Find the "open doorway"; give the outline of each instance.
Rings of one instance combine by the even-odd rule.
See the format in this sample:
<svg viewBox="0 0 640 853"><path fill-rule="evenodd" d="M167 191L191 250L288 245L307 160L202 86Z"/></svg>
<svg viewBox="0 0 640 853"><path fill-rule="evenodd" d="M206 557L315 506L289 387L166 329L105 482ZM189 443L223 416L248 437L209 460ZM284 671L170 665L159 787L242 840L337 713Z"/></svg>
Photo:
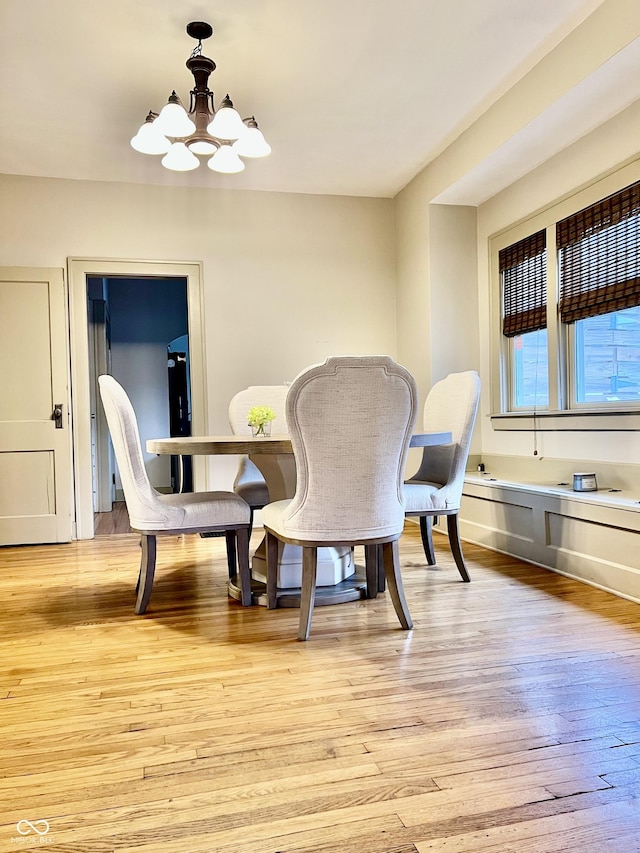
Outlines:
<svg viewBox="0 0 640 853"><path fill-rule="evenodd" d="M203 314L202 309L202 272L200 264L132 261L111 261L100 259L69 259L71 335L71 374L73 394L75 504L76 508L76 538L92 538L94 534L94 486L92 444L92 413L97 413L96 401L92 401L93 337L90 333L88 284L91 278L139 282L136 286L153 288L161 281L182 281L182 303L186 303L190 385L191 423L194 433L207 434ZM113 292L109 299L110 355L111 371L131 395L134 408L150 419L150 437L169 434L167 360L167 346L176 334L163 340L161 345L162 357L159 361L164 389L163 407L165 421L153 414L154 407L151 372L148 368L143 369L137 350L133 357L126 344L117 358L114 354ZM150 476L154 485L171 490L170 460L154 457ZM207 490L207 469L203 459L195 459L193 466L193 489ZM142 328L144 334L148 335L149 319L144 310L130 313L129 323ZM134 385L138 387L141 397L131 390ZM131 286L125 298L131 299Z"/></svg>
<svg viewBox="0 0 640 853"><path fill-rule="evenodd" d="M160 457L145 453L145 445L148 438L165 435L187 435L191 433L187 281L185 277L158 278L154 277L87 276L88 329L89 339L93 490L96 532L124 532L102 516L113 511L121 518L124 498L118 469L112 456L106 423L98 391L97 378L102 373L110 373L125 389L136 411L146 468L153 487L163 493L192 490L190 462L170 457Z"/></svg>

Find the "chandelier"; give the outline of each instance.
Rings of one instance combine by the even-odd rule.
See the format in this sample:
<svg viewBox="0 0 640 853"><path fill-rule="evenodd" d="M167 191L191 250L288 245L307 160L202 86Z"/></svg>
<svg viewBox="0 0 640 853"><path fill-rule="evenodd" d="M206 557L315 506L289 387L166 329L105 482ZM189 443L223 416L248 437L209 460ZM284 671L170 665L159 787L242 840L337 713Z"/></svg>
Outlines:
<svg viewBox="0 0 640 853"><path fill-rule="evenodd" d="M186 63L194 78L195 85L190 94L190 104L188 113L174 90L160 113L150 111L145 121L131 141L131 146L142 154L163 155L161 162L165 168L175 171L191 171L200 165L199 157L208 157L207 166L212 170L223 173L237 173L245 168L243 158L265 157L272 151L258 127L254 115L243 119L235 109L228 94L222 99L216 111L214 107L214 95L208 87L209 75L217 68L214 61L202 55L202 40L213 35L213 28L206 22L190 22L185 31L198 42Z"/></svg>

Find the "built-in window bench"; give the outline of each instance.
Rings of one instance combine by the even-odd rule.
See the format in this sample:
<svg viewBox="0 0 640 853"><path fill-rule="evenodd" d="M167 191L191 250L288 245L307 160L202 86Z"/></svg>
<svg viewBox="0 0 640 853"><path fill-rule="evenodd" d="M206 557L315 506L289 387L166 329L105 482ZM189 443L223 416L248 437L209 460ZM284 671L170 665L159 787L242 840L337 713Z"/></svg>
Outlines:
<svg viewBox="0 0 640 853"><path fill-rule="evenodd" d="M640 466L566 460L524 459L520 457L492 456L481 458L486 470L482 473L477 472L476 460L465 478L462 505L459 518L461 537L490 549L510 554L633 600L640 602ZM596 473L598 492L573 492L573 472Z"/></svg>

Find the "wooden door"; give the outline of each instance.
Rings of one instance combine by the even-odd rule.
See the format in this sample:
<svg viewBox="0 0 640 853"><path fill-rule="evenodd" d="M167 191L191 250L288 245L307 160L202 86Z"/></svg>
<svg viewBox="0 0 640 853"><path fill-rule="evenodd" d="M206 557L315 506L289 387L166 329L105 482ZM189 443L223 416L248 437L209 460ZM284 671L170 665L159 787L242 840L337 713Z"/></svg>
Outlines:
<svg viewBox="0 0 640 853"><path fill-rule="evenodd" d="M0 337L4 352L0 383L0 545L66 542L71 540L71 445L69 433L68 392L68 338L64 279L62 269L0 268Z"/></svg>

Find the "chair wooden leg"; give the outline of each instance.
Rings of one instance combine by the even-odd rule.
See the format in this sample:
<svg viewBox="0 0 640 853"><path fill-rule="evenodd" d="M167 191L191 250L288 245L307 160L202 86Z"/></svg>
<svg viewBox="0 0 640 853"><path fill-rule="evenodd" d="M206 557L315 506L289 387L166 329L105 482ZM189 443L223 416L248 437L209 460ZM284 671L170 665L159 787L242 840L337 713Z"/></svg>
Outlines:
<svg viewBox="0 0 640 853"><path fill-rule="evenodd" d="M461 544L459 536L458 519L457 513L447 516L447 523L450 546L456 565L464 582L470 582L470 578L464 560L461 548Z"/></svg>
<svg viewBox="0 0 640 853"><path fill-rule="evenodd" d="M236 575L238 571L236 543L236 530L227 530L225 533L228 570L229 578L233 579Z"/></svg>
<svg viewBox="0 0 640 853"><path fill-rule="evenodd" d="M156 535L141 535L141 560L140 569L137 586L137 598L135 608L135 613L139 615L145 613L150 597L154 578L156 559Z"/></svg>
<svg viewBox="0 0 640 853"><path fill-rule="evenodd" d="M251 582L251 577L249 561L249 535L248 528L243 527L236 529L234 539L237 544L238 576L239 577L241 594L241 604L244 606L251 606L252 602Z"/></svg>
<svg viewBox="0 0 640 853"><path fill-rule="evenodd" d="M384 567L390 596L392 600L396 613L403 628L407 630L411 629L413 625L404 593L400 569L399 549L398 540L393 541L382 545Z"/></svg>
<svg viewBox="0 0 640 853"><path fill-rule="evenodd" d="M303 547L302 585L301 589L300 606L300 617L298 635L298 639L305 642L309 636L315 598L317 567L317 549L314 547Z"/></svg>
<svg viewBox="0 0 640 853"><path fill-rule="evenodd" d="M237 561L237 554L235 538L235 531L231 530L226 532L226 545L229 577L234 578L238 572ZM250 507L250 518L248 532L248 539L250 540L252 534L254 515L254 511L252 507Z"/></svg>
<svg viewBox="0 0 640 853"><path fill-rule="evenodd" d="M366 585L366 598L371 599L376 598L379 590L379 549L377 545L364 545L365 559Z"/></svg>
<svg viewBox="0 0 640 853"><path fill-rule="evenodd" d="M377 567L378 583L377 589L379 593L381 592L385 592L386 586L385 572L384 567L383 554L381 546L378 546L376 556Z"/></svg>
<svg viewBox="0 0 640 853"><path fill-rule="evenodd" d="M431 516L420 516L419 520L421 537L424 551L428 565L432 566L436 564L435 555L433 546L432 529L432 520Z"/></svg>
<svg viewBox="0 0 640 853"><path fill-rule="evenodd" d="M277 606L277 582L278 562L279 540L272 532L266 530L266 562L267 580L266 584L267 604L267 609L275 609Z"/></svg>

